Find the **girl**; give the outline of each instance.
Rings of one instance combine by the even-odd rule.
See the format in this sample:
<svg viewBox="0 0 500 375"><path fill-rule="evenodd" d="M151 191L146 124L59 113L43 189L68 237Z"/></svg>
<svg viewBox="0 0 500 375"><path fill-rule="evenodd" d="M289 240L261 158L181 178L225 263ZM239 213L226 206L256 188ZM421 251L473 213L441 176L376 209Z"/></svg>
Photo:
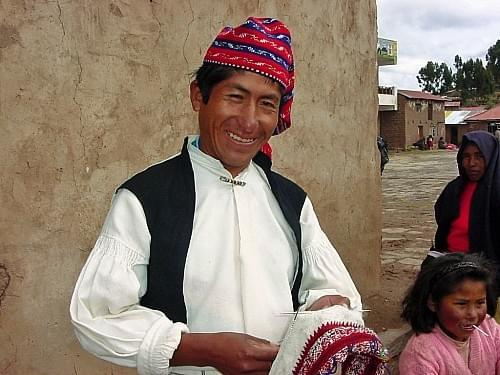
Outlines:
<svg viewBox="0 0 500 375"><path fill-rule="evenodd" d="M491 266L486 259L476 254L453 253L441 256L428 263L419 273L415 282L404 299L402 317L411 324L414 334L408 342L399 359L399 369L401 374L408 375L487 375L500 374L500 328L493 318L496 308L494 286Z"/></svg>

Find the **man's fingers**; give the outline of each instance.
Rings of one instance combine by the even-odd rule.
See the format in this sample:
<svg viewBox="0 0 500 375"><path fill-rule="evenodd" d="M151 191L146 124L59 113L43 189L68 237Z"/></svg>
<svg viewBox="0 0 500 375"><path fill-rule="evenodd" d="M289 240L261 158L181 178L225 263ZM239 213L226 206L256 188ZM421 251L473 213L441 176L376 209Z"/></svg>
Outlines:
<svg viewBox="0 0 500 375"><path fill-rule="evenodd" d="M279 346L277 344L271 343L256 343L255 347L255 351L253 356L256 360L263 361L273 361L277 354L279 350Z"/></svg>

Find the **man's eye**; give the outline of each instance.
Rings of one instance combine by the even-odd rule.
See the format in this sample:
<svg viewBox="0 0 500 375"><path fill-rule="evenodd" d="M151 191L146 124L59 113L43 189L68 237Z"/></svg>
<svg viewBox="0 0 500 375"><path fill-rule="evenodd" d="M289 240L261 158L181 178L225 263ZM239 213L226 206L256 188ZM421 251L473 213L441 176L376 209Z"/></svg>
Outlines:
<svg viewBox="0 0 500 375"><path fill-rule="evenodd" d="M270 101L263 101L262 104L267 107L275 109L277 108L277 106L274 102Z"/></svg>

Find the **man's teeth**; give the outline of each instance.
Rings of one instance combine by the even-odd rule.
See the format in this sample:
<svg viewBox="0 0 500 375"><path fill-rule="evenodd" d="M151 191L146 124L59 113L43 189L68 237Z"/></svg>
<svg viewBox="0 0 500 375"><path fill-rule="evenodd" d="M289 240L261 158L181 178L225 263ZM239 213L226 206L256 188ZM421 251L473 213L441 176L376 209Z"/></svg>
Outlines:
<svg viewBox="0 0 500 375"><path fill-rule="evenodd" d="M242 138L233 133L229 132L226 133L233 139L239 142L246 143L251 143L255 141L255 138Z"/></svg>

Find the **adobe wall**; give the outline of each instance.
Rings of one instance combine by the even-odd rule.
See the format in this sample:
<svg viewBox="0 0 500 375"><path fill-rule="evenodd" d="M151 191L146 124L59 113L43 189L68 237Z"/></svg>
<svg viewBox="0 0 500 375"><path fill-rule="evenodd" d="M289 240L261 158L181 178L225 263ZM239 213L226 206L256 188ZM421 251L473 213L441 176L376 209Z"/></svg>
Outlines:
<svg viewBox="0 0 500 375"><path fill-rule="evenodd" d="M382 136L388 143L389 149L396 150L402 150L406 149L406 140L405 117L405 111L403 109L406 103L406 101L403 96L399 95L397 96L398 110L394 111L379 111L380 125L380 131Z"/></svg>
<svg viewBox="0 0 500 375"><path fill-rule="evenodd" d="M0 3L0 158L1 162L0 191L2 206L0 214L0 374L65 374L134 374L135 370L127 370L96 359L84 352L75 340L68 318L68 305L75 281L98 234L115 187L133 173L177 151L185 134L196 132L195 119L188 100L190 73L199 66L203 53L217 32L226 24L237 25L250 15L278 17L289 25L293 33L297 78L292 129L272 141L276 168L301 184L309 193L324 229L339 250L363 295L375 292L379 286L381 233L381 211L379 157L377 149L376 0L292 1L171 1L151 0L133 1L103 0L64 1L6 0Z"/></svg>
<svg viewBox="0 0 500 375"><path fill-rule="evenodd" d="M432 101L426 100L410 99L405 101L406 141L406 145L410 146L419 139L418 127L422 125L423 131L423 135L426 139L429 134L432 134L431 128L436 127L436 135L434 141L436 144L440 136L444 136L444 106L443 102ZM429 119L429 103L432 103L432 112L431 119Z"/></svg>

